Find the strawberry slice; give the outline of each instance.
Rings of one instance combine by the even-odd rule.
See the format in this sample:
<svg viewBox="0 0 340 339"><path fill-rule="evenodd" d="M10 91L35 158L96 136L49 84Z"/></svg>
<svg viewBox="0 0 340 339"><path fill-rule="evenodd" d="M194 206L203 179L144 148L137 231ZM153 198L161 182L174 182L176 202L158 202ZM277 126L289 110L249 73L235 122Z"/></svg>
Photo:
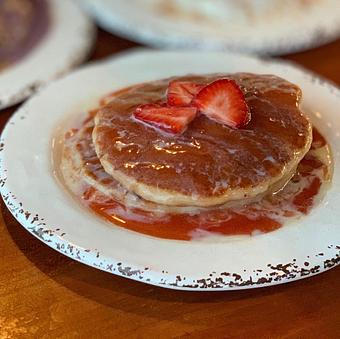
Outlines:
<svg viewBox="0 0 340 339"><path fill-rule="evenodd" d="M136 119L170 133L176 134L183 133L186 128L191 121L195 118L197 111L196 107L166 107L160 104L145 104L147 105L142 105L136 108L134 115L135 119Z"/></svg>
<svg viewBox="0 0 340 339"><path fill-rule="evenodd" d="M192 105L198 108L199 111L211 119L233 128L240 128L245 126L250 121L251 115L243 94L240 88L235 81L228 79L219 79L202 88L193 100Z"/></svg>
<svg viewBox="0 0 340 339"><path fill-rule="evenodd" d="M200 84L188 81L173 80L169 83L167 93L167 102L169 106L189 106L194 96L205 86Z"/></svg>

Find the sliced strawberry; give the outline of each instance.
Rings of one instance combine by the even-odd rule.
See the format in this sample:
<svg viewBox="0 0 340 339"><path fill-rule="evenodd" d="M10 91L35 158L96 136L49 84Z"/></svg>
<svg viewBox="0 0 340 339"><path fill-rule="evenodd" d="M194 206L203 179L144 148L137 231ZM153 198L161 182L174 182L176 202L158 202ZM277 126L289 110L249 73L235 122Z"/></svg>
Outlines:
<svg viewBox="0 0 340 339"><path fill-rule="evenodd" d="M168 105L173 106L189 106L194 96L205 86L200 84L188 81L173 80L169 83L167 93L167 101Z"/></svg>
<svg viewBox="0 0 340 339"><path fill-rule="evenodd" d="M204 87L196 96L193 100L192 105L198 108L199 111L211 119L234 128L240 128L245 126L250 121L251 115L243 94L240 88L235 81L228 79L219 79Z"/></svg>
<svg viewBox="0 0 340 339"><path fill-rule="evenodd" d="M158 100L153 102L152 105L156 105L162 107L168 107L167 101L166 103L164 100L160 99Z"/></svg>
<svg viewBox="0 0 340 339"><path fill-rule="evenodd" d="M195 118L197 111L196 107L165 107L159 104L148 104L137 107L134 113L134 117L138 120L142 121L148 124L170 133L178 134L184 132L190 122Z"/></svg>

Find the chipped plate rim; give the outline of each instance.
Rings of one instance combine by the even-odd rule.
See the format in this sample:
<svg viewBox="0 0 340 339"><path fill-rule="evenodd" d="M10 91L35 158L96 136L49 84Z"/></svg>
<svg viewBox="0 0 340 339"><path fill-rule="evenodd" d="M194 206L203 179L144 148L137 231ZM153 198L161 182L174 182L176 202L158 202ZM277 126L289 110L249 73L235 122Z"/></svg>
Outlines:
<svg viewBox="0 0 340 339"><path fill-rule="evenodd" d="M325 80L293 64L281 61L265 60L233 53L211 52L197 53L193 52L157 51L137 49L104 61L90 64L49 85L25 103L10 119L1 136L0 145L0 184L2 197L7 207L22 226L41 241L67 256L90 266L121 276L153 285L175 289L205 291L233 290L275 285L305 278L320 273L338 265L340 260L340 209L336 207L340 202L340 136L340 121L337 117L340 100L340 90ZM326 136L332 147L335 165L333 182L324 199L309 215L274 232L238 239L223 237L205 242L197 241L174 241L154 238L113 226L80 206L56 180L51 162L51 149L56 131L65 131L69 127L65 120L71 121L77 114L82 114L96 105L100 97L113 90L139 82L188 73L201 73L202 68L207 72L222 72L251 71L261 73L274 73L300 85L304 93L303 107L313 122Z"/></svg>

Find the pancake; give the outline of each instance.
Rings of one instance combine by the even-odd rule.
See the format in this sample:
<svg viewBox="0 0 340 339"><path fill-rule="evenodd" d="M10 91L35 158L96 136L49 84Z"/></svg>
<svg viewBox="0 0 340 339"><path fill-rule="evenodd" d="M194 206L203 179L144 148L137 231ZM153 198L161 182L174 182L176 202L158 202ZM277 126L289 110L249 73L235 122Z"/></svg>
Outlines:
<svg viewBox="0 0 340 339"><path fill-rule="evenodd" d="M282 20L282 16L287 15L301 15L301 13L308 13L312 10L317 10L320 5L320 0L287 0L285 1L261 0L168 0L143 0L143 4L147 6L158 14L180 21L204 25L208 24L216 26L220 25L225 27L236 22L238 25L242 24L257 23L264 19L273 21L278 19ZM135 0L137 3L141 0Z"/></svg>
<svg viewBox="0 0 340 339"><path fill-rule="evenodd" d="M278 16L280 12L305 9L309 6L320 1L314 0L289 0L282 3L281 1L265 0L231 0L219 0L215 1L205 0L174 0L156 1L158 5L154 4L154 0L149 0L148 2L155 7L158 6L159 10L169 15L181 16L186 18L190 17L197 20L202 19L220 20L231 19L235 16L242 20L242 16L251 19L260 19L267 15L274 16Z"/></svg>
<svg viewBox="0 0 340 339"><path fill-rule="evenodd" d="M192 208L162 205L157 204L142 199L122 186L118 181L105 172L96 154L92 140L92 133L94 126L94 120L92 115L85 120L79 129L74 129L68 132L64 141L60 161L60 173L69 190L76 196L81 196L87 191L92 190L96 196L91 198L97 202L103 200L113 199L128 208L140 209L158 215L165 213L192 213L196 210Z"/></svg>
<svg viewBox="0 0 340 339"><path fill-rule="evenodd" d="M282 79L272 75L257 75L244 73L181 77L180 79L206 83L222 78L234 79L241 87L252 115L250 123L243 129L232 129L209 119L203 115L196 118L182 135L171 136L135 120L132 115L138 105L164 100L168 83L172 79L167 79L133 86L112 96L111 101L99 110L95 117L95 127L93 131L93 141L96 153L105 171L120 183L125 188L146 200L161 204L179 206L212 206L236 200L247 200L270 191L280 182L280 187L289 180L299 162L310 148L312 137L311 124L298 107L301 99L301 90L296 86Z"/></svg>
<svg viewBox="0 0 340 339"><path fill-rule="evenodd" d="M260 232L270 232L282 226L289 219L296 218L308 213L313 206L321 199L330 180L332 173L330 150L326 140L313 128L313 142L311 148L299 164L293 178L276 194L268 194L263 197L259 197L250 202L238 201L212 207L185 207L162 205L147 201L130 192L104 171L96 154L92 140L92 133L94 125L93 113L89 118L67 133L65 137L61 135L62 141L62 152L54 152L54 158L57 176L62 184L72 192L74 197L81 202L84 206L115 225L137 232L166 239L188 240L221 234L227 235L256 234ZM103 104L109 97L102 100Z"/></svg>

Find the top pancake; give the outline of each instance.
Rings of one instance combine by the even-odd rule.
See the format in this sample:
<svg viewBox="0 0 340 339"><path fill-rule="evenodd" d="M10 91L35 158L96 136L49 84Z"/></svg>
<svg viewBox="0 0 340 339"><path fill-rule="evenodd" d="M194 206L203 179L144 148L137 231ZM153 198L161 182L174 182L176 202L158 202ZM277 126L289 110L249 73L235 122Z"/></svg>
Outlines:
<svg viewBox="0 0 340 339"><path fill-rule="evenodd" d="M96 152L105 170L125 187L145 199L166 205L211 206L234 200L251 198L267 192L286 182L294 172L297 165L310 147L312 138L311 125L298 107L302 94L298 87L282 79L272 75L257 75L244 73L181 77L180 79L206 83L222 78L234 79L241 87L252 115L250 123L243 129L233 129L213 121L202 115L197 117L183 134L174 136L162 132L135 120L132 116L136 106L165 99L167 86L172 78L133 86L112 96L111 101L104 107L99 110L95 118L95 127L93 133L93 140Z"/></svg>

